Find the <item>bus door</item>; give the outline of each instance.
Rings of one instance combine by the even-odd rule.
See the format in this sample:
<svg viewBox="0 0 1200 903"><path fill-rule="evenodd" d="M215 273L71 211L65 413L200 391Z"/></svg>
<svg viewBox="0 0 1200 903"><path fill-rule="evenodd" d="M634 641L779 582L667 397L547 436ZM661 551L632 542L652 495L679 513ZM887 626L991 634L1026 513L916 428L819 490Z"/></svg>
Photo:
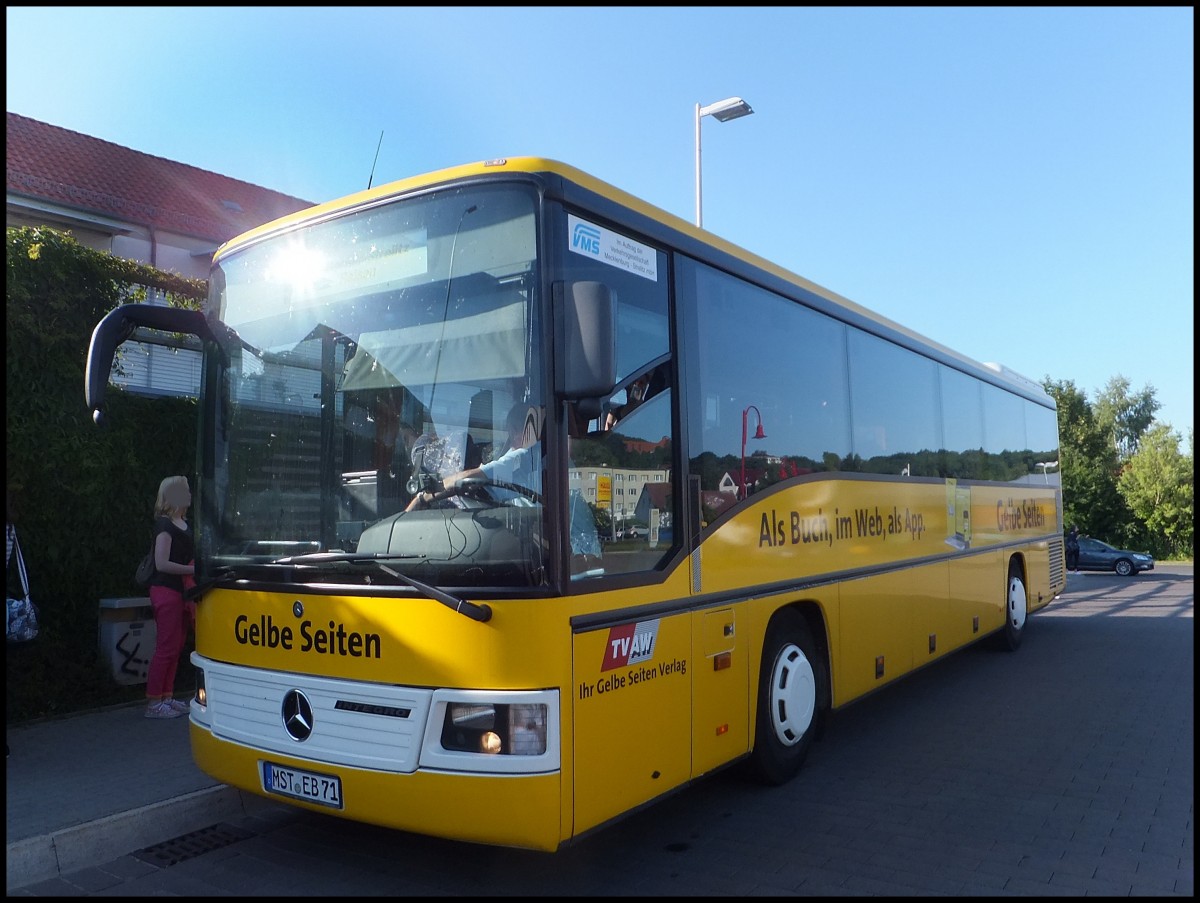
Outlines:
<svg viewBox="0 0 1200 903"><path fill-rule="evenodd" d="M573 636L574 788L574 835L623 813L688 781L691 775L690 745L692 708L691 661L693 612L683 612L663 617L576 628ZM603 776L599 779L578 779L580 775Z"/></svg>

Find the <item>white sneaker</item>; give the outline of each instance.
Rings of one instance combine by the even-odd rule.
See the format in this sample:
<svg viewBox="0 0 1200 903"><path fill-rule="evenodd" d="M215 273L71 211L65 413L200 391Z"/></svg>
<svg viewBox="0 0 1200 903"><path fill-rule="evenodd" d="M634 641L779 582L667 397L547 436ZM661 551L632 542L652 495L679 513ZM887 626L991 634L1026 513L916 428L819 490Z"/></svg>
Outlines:
<svg viewBox="0 0 1200 903"><path fill-rule="evenodd" d="M176 711L181 714L186 714L190 712L190 705L188 702L179 700L173 698L166 701L166 704Z"/></svg>
<svg viewBox="0 0 1200 903"><path fill-rule="evenodd" d="M149 705L146 710L145 717L151 719L170 719L180 717L183 713L172 706L167 702L160 702Z"/></svg>

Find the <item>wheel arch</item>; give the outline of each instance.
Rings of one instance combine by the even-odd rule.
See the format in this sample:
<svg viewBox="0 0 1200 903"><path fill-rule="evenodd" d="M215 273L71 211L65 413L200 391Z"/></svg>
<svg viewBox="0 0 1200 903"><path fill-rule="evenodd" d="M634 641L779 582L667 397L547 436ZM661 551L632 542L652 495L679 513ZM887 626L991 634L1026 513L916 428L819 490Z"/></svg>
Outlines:
<svg viewBox="0 0 1200 903"><path fill-rule="evenodd" d="M1028 563L1024 552L1019 550L1013 552L1009 557L1007 561L1005 570L1006 576L1010 573L1014 563L1019 568L1021 578L1027 586L1029 582L1028 567Z"/></svg>

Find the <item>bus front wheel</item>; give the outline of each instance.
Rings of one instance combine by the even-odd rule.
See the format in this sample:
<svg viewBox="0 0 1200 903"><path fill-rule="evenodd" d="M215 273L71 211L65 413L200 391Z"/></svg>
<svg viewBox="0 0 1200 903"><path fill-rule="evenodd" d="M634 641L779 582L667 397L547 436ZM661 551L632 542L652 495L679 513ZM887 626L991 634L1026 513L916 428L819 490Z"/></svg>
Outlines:
<svg viewBox="0 0 1200 903"><path fill-rule="evenodd" d="M804 618L795 611L784 611L775 617L768 629L764 643L759 685L755 740L750 762L753 774L765 784L780 785L795 775L805 760L818 726L818 720L826 699L826 672L821 655Z"/></svg>

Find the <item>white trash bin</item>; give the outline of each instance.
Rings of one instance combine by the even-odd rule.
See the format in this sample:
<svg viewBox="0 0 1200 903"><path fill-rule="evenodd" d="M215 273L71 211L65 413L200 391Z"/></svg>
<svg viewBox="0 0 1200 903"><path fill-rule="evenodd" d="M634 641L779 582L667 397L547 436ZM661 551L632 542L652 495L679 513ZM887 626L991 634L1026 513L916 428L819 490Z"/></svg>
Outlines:
<svg viewBox="0 0 1200 903"><path fill-rule="evenodd" d="M124 685L146 684L149 664L154 652L156 641L156 627L149 597L126 597L121 598L105 598L100 600L99 627L99 645L101 660L109 664L114 682Z"/></svg>

